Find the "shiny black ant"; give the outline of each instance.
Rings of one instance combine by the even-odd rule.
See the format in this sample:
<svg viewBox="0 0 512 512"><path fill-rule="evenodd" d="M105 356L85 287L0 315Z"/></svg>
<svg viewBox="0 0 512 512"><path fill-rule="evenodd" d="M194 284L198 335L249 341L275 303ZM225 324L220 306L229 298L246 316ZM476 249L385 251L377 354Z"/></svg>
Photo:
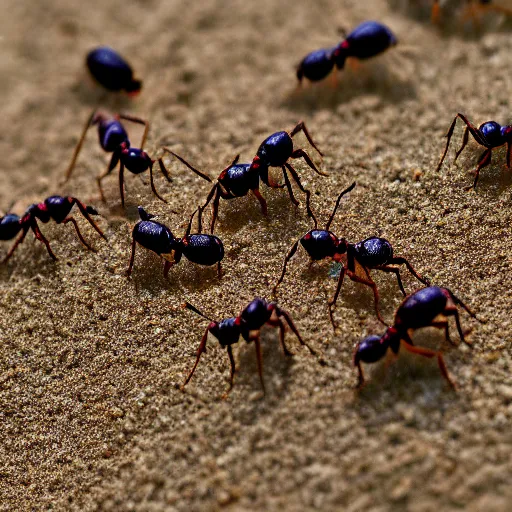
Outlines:
<svg viewBox="0 0 512 512"><path fill-rule="evenodd" d="M502 126L494 121L489 121L482 124L478 128L474 125L462 114L458 113L455 117L446 135L447 139L445 150L438 165L436 172L440 170L448 150L450 142L456 123L459 118L466 124L462 145L456 153L454 163L467 145L470 133L477 143L486 148L479 159L476 170L473 184L464 188L466 191L476 188L479 177L480 170L491 163L492 150L507 144L507 167L511 169L512 151L512 125L508 125Z"/></svg>
<svg viewBox="0 0 512 512"><path fill-rule="evenodd" d="M461 306L471 317L477 319L476 315L459 299L448 289L435 286L431 286L419 290L407 296L395 313L394 325L388 328L382 336L371 335L358 343L355 349L353 362L359 373L358 388L364 384L364 376L361 363L375 363L385 356L389 347L396 356L401 346L408 351L429 358L436 357L442 374L453 389L455 386L448 374L444 360L441 352L415 346L411 338L411 333L419 328L432 326L444 329L446 340L454 344L450 337L447 317L454 316L457 328L461 341L472 347L470 343L465 339L460 322L457 306Z"/></svg>
<svg viewBox="0 0 512 512"><path fill-rule="evenodd" d="M183 255L191 262L206 266L217 264L218 276L221 277L221 261L224 256L224 249L222 241L216 236L201 233L201 208L196 209L190 219L185 235L181 238L176 238L168 227L158 222L151 220L155 216L148 213L140 205L138 209L141 220L134 226L132 233L132 247L127 276L131 275L133 267L137 243L160 256L164 261L163 273L166 278L171 267L181 261ZM190 235L193 219L198 212L198 233Z"/></svg>
<svg viewBox="0 0 512 512"><path fill-rule="evenodd" d="M75 166L80 151L83 145L87 132L92 126L97 125L100 145L105 152L112 153L111 159L104 173L97 176L97 182L101 198L105 202L105 198L101 183L103 179L111 173L119 163L119 186L122 206L124 207L124 168L136 175L149 171L151 188L156 197L162 201L167 202L164 198L159 195L155 187L153 177L153 166L155 162L142 148L146 141L149 125L148 121L130 115L120 114L113 116L94 110L87 120L69 166L66 173L64 182L68 181ZM144 126L140 149L131 147L127 132L122 124L120 119L139 124ZM161 157L160 157L157 161L164 177L169 183L171 179ZM168 148L163 148L164 151L169 152ZM208 179L205 175L201 177Z"/></svg>
<svg viewBox="0 0 512 512"><path fill-rule="evenodd" d="M299 188L306 196L306 207L309 216L316 220L310 206L310 191L304 188L296 171L287 160L292 159L303 158L309 167L322 176L327 176L319 170L304 149L294 149L292 137L302 130L308 141L319 154L324 156L313 141L304 123L300 122L289 132L282 131L274 133L262 142L252 163L238 164L239 155L221 172L206 199L203 209L213 200L210 230L212 234L218 214L219 203L221 198L227 200L245 196L251 191L256 197L260 203L263 215L267 216L267 204L259 190L260 179L266 185L271 188L282 188L286 186L292 203L298 207L299 203L294 196L288 172ZM282 167L285 184L276 184L269 175L269 167ZM212 180L203 173L196 169L180 156L169 150L178 159L192 171L211 182Z"/></svg>
<svg viewBox="0 0 512 512"><path fill-rule="evenodd" d="M263 371L262 354L260 340L260 330L266 324L280 329L280 342L285 356L293 355L285 345L285 321L291 329L301 344L309 349L310 353L314 355L315 351L302 339L288 312L280 308L274 303L261 298L255 298L238 316L225 319L219 322L213 320L200 311L190 303L185 302L183 306L211 322L206 329L199 346L195 363L188 375L182 387L186 385L192 377L199 362L202 353L206 352L206 343L209 332L219 341L222 348L226 347L231 367L229 388L224 395L230 392L233 386L236 367L231 346L238 342L241 336L248 343L254 341L256 352L259 376L263 393L265 389L263 377Z"/></svg>
<svg viewBox="0 0 512 512"><path fill-rule="evenodd" d="M32 204L26 211L22 217L15 214L9 213L0 218L0 240L11 240L21 232L21 233L1 263L6 263L19 245L23 242L29 230L32 230L37 240L39 240L44 243L50 256L53 260L57 260L57 258L51 249L49 241L44 236L40 230L37 220L46 223L53 219L58 224L72 223L81 242L85 247L91 251L96 252L96 250L86 242L80 231L76 221L73 217L68 216L72 208L76 204L82 215L102 237L106 240L105 236L101 230L91 218L90 215L98 215L98 213L92 206L87 206L74 197L51 196L47 198L42 202L37 204Z"/></svg>
<svg viewBox="0 0 512 512"><path fill-rule="evenodd" d="M341 269L334 297L328 302L330 319L334 329L336 327L333 316L333 310L339 295L345 274L353 281L369 286L373 290L376 313L379 320L386 325L379 311L379 295L376 284L371 277L369 271L374 269L396 274L399 287L402 293L406 295L402 282L399 269L390 265L405 265L411 274L424 284L429 285L429 281L418 274L406 259L402 257L394 257L392 245L385 238L371 237L355 244L348 243L345 238L339 238L333 233L329 229L343 196L352 190L356 186L355 182L339 194L332 213L324 229L318 229L315 221L315 228L307 233L293 244L284 260L282 272L273 290L273 295L276 296L277 289L284 278L288 261L293 257L297 250L299 242L304 248L313 262L329 258L341 264Z"/></svg>

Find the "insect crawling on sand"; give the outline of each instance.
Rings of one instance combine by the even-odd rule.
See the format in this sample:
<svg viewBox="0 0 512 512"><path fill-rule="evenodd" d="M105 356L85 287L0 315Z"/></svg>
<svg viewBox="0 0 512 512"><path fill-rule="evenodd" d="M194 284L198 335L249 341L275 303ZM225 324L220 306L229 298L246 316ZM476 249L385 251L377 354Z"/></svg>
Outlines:
<svg viewBox="0 0 512 512"><path fill-rule="evenodd" d="M299 188L306 196L306 206L308 215L314 219L314 215L310 207L310 191L304 188L294 167L289 163L289 159L303 158L309 167L322 176L327 176L319 170L304 149L294 149L292 137L302 131L313 148L322 156L324 156L313 141L304 123L300 121L290 132L283 131L277 132L266 138L261 144L256 155L251 163L238 164L239 155L221 172L206 199L203 209L213 200L211 225L210 229L213 234L218 213L220 198L227 200L245 196L251 190L260 203L263 215L267 215L267 204L259 190L260 179L266 185L271 188L282 188L287 187L291 202L297 206L298 202L294 197L288 173ZM269 167L281 167L285 184L276 184L269 175ZM191 170L209 181L213 181L193 167L179 155L169 151Z"/></svg>
<svg viewBox="0 0 512 512"><path fill-rule="evenodd" d="M343 69L347 58L356 58L362 60L370 58L382 53L389 48L397 44L397 39L388 27L376 21L365 21L359 25L347 35L345 39L335 46L331 48L325 48L314 51L308 54L299 64L296 73L300 85L304 77L311 81L319 81L325 78L332 70L335 65L338 70Z"/></svg>
<svg viewBox="0 0 512 512"><path fill-rule="evenodd" d="M101 183L103 179L113 171L119 163L119 186L122 206L124 207L124 168L136 175L149 171L151 188L153 192L161 201L166 202L164 198L159 195L155 187L153 177L153 166L155 162L143 149L149 128L149 124L146 120L126 114L110 115L94 109L87 120L66 173L64 183L69 180L88 131L92 126L97 125L100 145L105 152L113 154L105 172L97 177L97 182L101 198L104 202L105 199ZM129 121L145 126L141 142L140 148L133 148L121 120ZM157 161L163 175L169 183L171 179L161 157ZM168 151L166 147L163 151Z"/></svg>
<svg viewBox="0 0 512 512"><path fill-rule="evenodd" d="M314 350L305 343L301 337L288 312L280 308L274 303L261 298L255 298L238 316L225 319L219 322L212 320L187 301L183 306L210 321L200 342L195 363L184 382L183 387L190 381L200 360L202 353L206 352L206 343L209 332L219 341L222 348L226 348L231 365L230 382L226 395L231 391L234 382L235 368L235 363L231 346L239 341L240 335L247 343L254 342L256 351L259 376L263 393L265 389L263 377L263 366L260 339L260 330L266 324L280 329L280 342L285 356L293 355L285 345L285 322L297 337L300 343L308 348L311 354L315 354Z"/></svg>
<svg viewBox="0 0 512 512"><path fill-rule="evenodd" d="M92 206L87 206L77 199L73 197L52 196L47 198L43 202L36 204L32 204L26 211L22 217L9 213L0 218L0 240L11 240L21 232L21 233L1 263L6 263L19 245L23 242L29 230L32 230L37 240L39 240L44 243L50 256L54 260L58 260L53 252L48 241L41 232L37 220L47 224L51 219L58 224L72 223L81 242L87 249L96 252L85 240L82 235L75 219L68 215L75 204L76 204L81 214L105 240L106 237L90 216L99 214Z"/></svg>
<svg viewBox="0 0 512 512"><path fill-rule="evenodd" d="M457 306L461 306L470 316L476 319L476 315L459 299L448 289L435 286L430 286L416 291L406 297L395 313L394 325L388 328L382 336L372 335L367 337L358 343L355 349L353 362L359 373L358 387L362 387L365 381L361 363L375 363L385 356L389 347L396 356L401 346L408 351L429 358L436 357L442 374L453 389L455 386L448 374L444 360L441 352L415 346L411 338L412 332L423 327L437 327L445 330L446 340L454 344L450 337L447 317L454 316L457 328L461 341L472 347L470 343L466 340L460 322Z"/></svg>
<svg viewBox="0 0 512 512"><path fill-rule="evenodd" d="M450 142L456 123L459 118L466 124L462 145L456 153L454 161L455 162L466 146L469 138L470 133L477 143L485 148L478 161L477 167L475 171L475 177L472 185L465 187L465 190L470 190L476 188L479 177L480 170L491 163L492 150L507 144L507 155L506 160L508 169L511 169L512 151L512 125L501 125L494 121L488 121L481 124L478 128L469 121L464 114L458 113L455 117L446 135L447 139L445 150L437 167L436 172L440 170L448 150Z"/></svg>
<svg viewBox="0 0 512 512"><path fill-rule="evenodd" d="M217 236L201 233L201 208L196 209L190 219L185 235L181 238L176 238L168 227L158 222L151 220L154 216L146 212L143 208L138 206L140 220L134 227L132 233L132 248L130 261L126 276L130 276L133 268L136 247L137 243L161 256L164 260L164 277L168 276L170 268L181 261L182 256L194 263L206 266L217 265L219 278L221 275L221 261L224 256L224 249L222 241ZM198 212L198 227L199 233L190 234L193 218Z"/></svg>
<svg viewBox="0 0 512 512"><path fill-rule="evenodd" d="M120 91L124 91L131 95L135 95L140 92L142 85L142 81L134 78L132 68L121 55L111 48L106 46L102 46L92 50L87 54L86 63L88 69L94 79L107 90L116 92Z"/></svg>
<svg viewBox="0 0 512 512"><path fill-rule="evenodd" d="M374 269L396 274L399 287L403 294L406 295L401 279L399 269L395 265L404 264L412 275L424 284L428 285L429 281L417 273L411 265L405 258L394 256L392 245L385 238L371 237L355 244L348 243L345 238L339 238L329 229L343 196L349 192L356 186L355 182L340 193L330 217L324 229L318 229L315 221L315 228L308 232L294 243L285 257L281 274L272 292L275 297L279 285L283 281L286 271L287 264L297 251L299 243L303 246L312 261L330 259L341 263L341 270L334 296L328 303L330 319L334 329L336 327L333 316L333 310L338 298L345 275L355 282L363 284L372 288L374 295L375 307L378 319L385 324L379 310L379 295L376 284L370 276L370 270Z"/></svg>

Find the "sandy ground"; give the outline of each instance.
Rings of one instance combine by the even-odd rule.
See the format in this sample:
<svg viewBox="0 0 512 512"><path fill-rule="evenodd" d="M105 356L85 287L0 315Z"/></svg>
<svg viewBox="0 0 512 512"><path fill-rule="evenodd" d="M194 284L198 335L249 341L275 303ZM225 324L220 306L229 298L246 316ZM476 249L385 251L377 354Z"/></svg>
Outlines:
<svg viewBox="0 0 512 512"><path fill-rule="evenodd" d="M43 246L29 235L7 266L0 267L0 510L311 510L510 511L512 496L511 418L512 174L505 169L505 151L497 150L493 165L484 171L476 193L463 191L480 152L475 143L452 165L462 128L440 174L434 172L454 113L465 112L476 124L490 119L510 123L512 38L499 19L476 33L456 23L456 33L443 33L396 1L201 1L24 2L3 0L0 67L3 172L0 177L0 207L20 213L31 203L56 193L72 194L99 208L107 243L80 219L85 237L99 250L97 254L84 250L69 226L43 225L59 261L51 262ZM326 158L314 160L330 175L324 179L298 163L303 182L313 191L313 208L324 223L340 190L356 179L358 186L343 204L331 229L354 242L369 236L384 236L434 283L451 288L485 320L481 325L462 314L475 349L448 347L437 329L423 330L415 338L422 346L441 347L458 392L449 391L434 362L404 354L386 370L384 363L367 369L369 385L359 394L351 358L354 344L367 334L382 332L368 289L346 281L335 315L340 327L334 334L328 319L326 302L336 288L327 262L310 270L304 252L294 259L278 297L318 356L311 356L288 334L294 358L283 357L275 331L263 330L265 397L261 395L253 347L242 342L236 350L240 370L229 399L221 400L229 375L227 355L213 339L185 393L179 390L208 322L179 307L185 298L216 319L234 315L256 295L269 298L287 248L311 227L303 203L294 209L283 191L261 188L270 206L266 220L253 197L222 203L218 231L225 243L224 277L219 281L214 271L183 262L164 281L157 256L140 249L131 281L124 276L129 257L131 229L140 203L181 235L191 210L206 197L209 185L166 158L174 182L157 179L156 186L169 200L168 206L151 196L147 178L127 177L127 210L120 210L116 176L104 181L108 204L100 202L94 178L108 161L91 130L74 175L64 189L59 184L83 124L92 108L99 104L113 111L126 111L152 120L147 150L154 156L165 143L214 177L239 153L248 162L264 137L304 119ZM357 69L346 68L334 89L330 80L294 95L294 66L309 51L338 41L338 27L350 28L371 17L385 22L396 32L401 46ZM145 81L139 99L106 98L89 83L82 63L88 48L108 43L126 54ZM390 322L402 298L393 276L373 273L381 291L383 316ZM419 284L403 271L405 289L413 291ZM314 154L302 136L296 142ZM138 140L140 129L131 129L132 141ZM1 243L2 256L10 244Z"/></svg>

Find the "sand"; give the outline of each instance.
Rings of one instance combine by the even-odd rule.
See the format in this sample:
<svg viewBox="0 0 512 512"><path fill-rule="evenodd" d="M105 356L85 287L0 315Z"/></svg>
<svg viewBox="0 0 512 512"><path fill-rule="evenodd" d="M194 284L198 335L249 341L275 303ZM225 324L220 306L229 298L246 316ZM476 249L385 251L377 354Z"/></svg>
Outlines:
<svg viewBox="0 0 512 512"><path fill-rule="evenodd" d="M456 165L451 164L464 130L456 127L454 144L440 173L434 172L445 142L443 136L457 111L465 113L477 124L487 120L510 122L512 39L502 19L484 20L479 31L458 21L453 29L440 31L403 2L368 1L206 1L19 2L4 0L0 62L2 103L0 207L21 214L27 206L52 194L71 194L98 208L107 243L79 218L85 237L99 252L86 251L69 225L47 224L42 228L59 260L55 263L31 234L0 273L0 510L49 510L190 511L195 510L510 511L512 384L511 376L512 225L511 221L512 175L506 168L504 149L496 151L475 192L464 191L481 150L472 140ZM326 306L337 284L328 261L309 269L306 255L299 250L280 289L279 304L291 314L304 338L320 355L312 357L289 332L286 339L295 356L284 358L274 329L263 329L265 396L261 393L253 346L241 343L234 349L239 369L230 398L221 400L229 379L229 358L213 337L186 392L180 390L208 322L179 306L187 299L216 320L234 315L256 296L269 297L287 249L311 227L299 190L300 207L292 206L284 191L261 187L270 209L265 219L254 196L221 203L217 234L225 241L224 277L183 260L165 281L158 256L139 248L131 280L124 277L139 203L181 236L191 211L207 196L209 184L166 157L173 182L156 179L156 187L169 201L168 206L151 195L148 177L127 176L127 209L121 210L116 175L105 179L106 205L100 201L94 178L108 163L92 129L70 182L59 186L86 117L96 105L150 119L151 128L146 149L154 157L165 144L214 177L237 155L249 162L264 137L304 120L325 156L322 161L301 135L296 140L330 176L321 178L300 162L296 165L321 224L326 222L338 193L355 179L357 187L343 202L331 230L354 243L370 236L383 236L426 277L458 294L484 320L481 324L462 313L462 324L475 348L449 346L436 328L417 332L416 343L443 351L458 392L450 392L434 361L403 353L394 364L366 366L368 383L361 393L354 390L358 378L351 362L353 347L363 336L382 332L368 288L346 281L334 316L340 327L333 333ZM340 26L349 29L363 20L376 18L391 26L401 44L379 58L339 74L336 88L329 79L296 95L294 67L307 52L336 43ZM128 57L145 83L139 99L107 97L89 82L83 64L86 52L97 44L109 44ZM373 272L381 293L381 311L389 323L402 298L393 275ZM405 290L414 291L420 284L403 270ZM130 126L131 141L139 141L141 129ZM0 250L4 256L10 243L2 242Z"/></svg>

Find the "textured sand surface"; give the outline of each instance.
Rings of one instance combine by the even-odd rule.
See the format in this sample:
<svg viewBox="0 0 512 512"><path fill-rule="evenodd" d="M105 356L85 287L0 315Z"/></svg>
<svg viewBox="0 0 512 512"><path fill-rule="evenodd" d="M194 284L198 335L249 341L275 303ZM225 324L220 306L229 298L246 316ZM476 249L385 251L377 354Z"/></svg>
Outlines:
<svg viewBox="0 0 512 512"><path fill-rule="evenodd" d="M143 511L240 510L503 511L511 509L512 444L511 314L512 294L512 174L505 167L505 150L496 150L492 166L483 171L476 192L464 192L481 149L472 141L455 166L452 159L464 132L459 128L441 173L434 172L444 145L443 136L456 112L464 112L477 124L490 119L511 123L512 41L508 27L495 19L480 32L444 34L395 2L245 0L188 2L175 0L3 2L0 40L1 136L0 208L21 214L29 204L56 193L72 194L99 209L107 243L80 219L84 235L99 251L95 254L81 246L70 226L42 225L59 260L54 263L31 234L0 273L0 510L96 510ZM186 393L178 389L191 366L207 321L179 307L185 298L218 320L235 314L256 295L269 298L287 249L311 227L303 203L294 209L284 191L261 188L270 205L268 219L263 218L254 196L221 203L218 233L225 243L224 277L184 261L164 281L160 260L139 248L131 281L126 278L132 225L137 221L136 205L142 204L177 234L184 232L189 214L205 197L210 187L174 160L166 159L174 182L155 181L169 206L151 196L148 177L127 176L127 211L121 209L116 175L105 179L107 205L100 202L94 178L108 162L92 129L72 178L63 189L59 185L86 117L97 104L148 118L152 123L146 150L154 157L165 144L214 177L239 153L248 162L265 136L304 120L325 156L322 162L301 135L296 140L330 176L324 179L297 162L304 184L313 191L312 206L324 224L339 192L355 179L359 185L342 204L331 230L353 242L369 236L383 236L433 283L451 288L485 321L481 325L462 313L462 322L475 349L448 347L438 329L417 332L417 343L442 350L458 392L449 391L434 362L403 353L386 371L384 363L367 369L368 386L358 394L351 359L354 344L367 334L382 332L369 290L347 280L334 313L340 329L333 333L325 305L335 288L328 261L309 270L307 257L299 250L280 290L279 303L290 312L306 341L320 353L313 357L287 333L294 358L284 358L274 329L263 330L265 398L260 391L253 346L241 342L235 351L239 368L231 396L221 401L230 376L227 355L212 338ZM294 95L294 66L309 51L336 43L339 30L373 17L391 26L401 45L379 58L339 74L337 89L330 80ZM139 99L106 98L89 83L82 62L87 51L97 44L110 44L128 56L145 83ZM373 272L381 293L383 314L388 322L402 299L393 275ZM404 286L412 292L419 284L404 270ZM130 127L135 145L141 130Z"/></svg>

